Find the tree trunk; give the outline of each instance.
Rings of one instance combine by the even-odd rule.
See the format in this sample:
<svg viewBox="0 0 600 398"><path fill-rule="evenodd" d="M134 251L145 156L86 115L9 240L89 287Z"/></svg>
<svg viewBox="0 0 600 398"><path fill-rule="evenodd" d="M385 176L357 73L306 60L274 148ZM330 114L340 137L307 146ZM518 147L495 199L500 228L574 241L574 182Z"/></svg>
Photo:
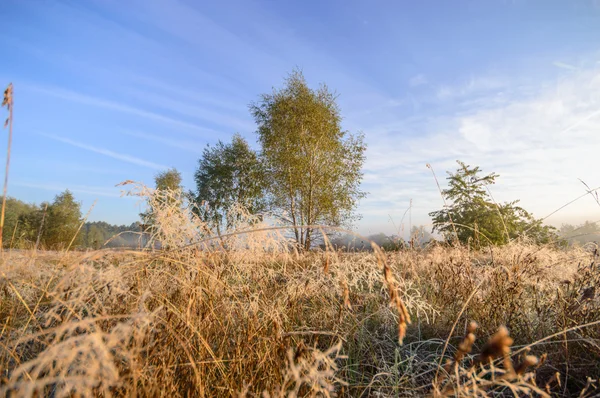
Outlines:
<svg viewBox="0 0 600 398"><path fill-rule="evenodd" d="M305 245L305 249L306 251L310 250L312 241L312 237L311 235L312 229L307 229L306 236Z"/></svg>
<svg viewBox="0 0 600 398"><path fill-rule="evenodd" d="M292 173L291 168L288 169L289 181L289 192L290 204L290 208L292 223L293 228L296 240L297 247L300 243L301 239L299 235L299 232L297 228L297 224L295 210L295 200L292 183Z"/></svg>

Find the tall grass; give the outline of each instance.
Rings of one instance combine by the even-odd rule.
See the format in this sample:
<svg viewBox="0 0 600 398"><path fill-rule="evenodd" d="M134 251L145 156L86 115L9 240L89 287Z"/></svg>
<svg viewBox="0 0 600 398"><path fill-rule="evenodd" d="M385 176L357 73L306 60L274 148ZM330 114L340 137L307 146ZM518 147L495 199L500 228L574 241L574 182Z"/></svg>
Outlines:
<svg viewBox="0 0 600 398"><path fill-rule="evenodd" d="M594 290L600 281L598 251L588 247L564 250L537 246L522 241L483 252L460 247L435 246L422 250L349 254L330 250L300 254L289 250L280 229L269 229L241 209L232 209L232 227L218 240L210 240L211 229L183 204L138 185L129 193L148 198L157 219L151 238L162 243L162 249L142 252L101 250L85 253L12 252L5 255L0 267L0 394L15 396L245 396L249 397L324 396L591 396L600 393L596 381L600 375L600 301Z"/></svg>

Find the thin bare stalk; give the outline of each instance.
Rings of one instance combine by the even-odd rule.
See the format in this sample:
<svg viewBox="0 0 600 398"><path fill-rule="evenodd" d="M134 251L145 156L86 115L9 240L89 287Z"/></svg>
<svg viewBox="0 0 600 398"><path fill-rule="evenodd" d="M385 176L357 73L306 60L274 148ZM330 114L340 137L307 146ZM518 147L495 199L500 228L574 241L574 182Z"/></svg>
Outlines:
<svg viewBox="0 0 600 398"><path fill-rule="evenodd" d="M88 211L86 215L81 222L79 226L79 227L74 235L64 253L68 252L74 242L80 231L83 226L87 220L91 212L95 206L97 202L97 198Z"/></svg>
<svg viewBox="0 0 600 398"><path fill-rule="evenodd" d="M484 278L474 289L463 305L459 313L458 314L445 342L438 364L434 378L433 383L434 387L437 385L439 370L442 366L442 364L449 342L460 319L462 315L468 306L471 300L475 295L481 286L485 282Z"/></svg>
<svg viewBox="0 0 600 398"><path fill-rule="evenodd" d="M10 82L4 93L4 98L1 106L6 106L9 112L9 115L5 123L5 128L8 124L9 129L5 175L2 205L0 217L0 251L3 251L3 242L2 242L5 213L7 190L10 160L12 139L13 123L13 86Z"/></svg>
<svg viewBox="0 0 600 398"><path fill-rule="evenodd" d="M486 186L486 189L496 208L501 221L506 235L507 241L507 243L510 242L510 237L509 232L501 212L500 207L494 198L488 186Z"/></svg>
<svg viewBox="0 0 600 398"><path fill-rule="evenodd" d="M34 248L34 252L36 252L38 249L42 234L44 224L47 211L48 207L48 204L46 203L43 214L42 219L38 233L37 240L36 238L36 243Z"/></svg>
<svg viewBox="0 0 600 398"><path fill-rule="evenodd" d="M448 209L448 206L442 190L433 168L428 162L426 166L431 170L431 171L437 186L441 196L444 203L444 207ZM454 223L452 219L451 213L447 213L454 232L457 244L460 245L459 237Z"/></svg>
<svg viewBox="0 0 600 398"><path fill-rule="evenodd" d="M9 249L12 249L13 247L14 237L15 237L19 222L19 220L18 218L15 224L15 228L14 226L12 237L11 235L11 240L9 245Z"/></svg>

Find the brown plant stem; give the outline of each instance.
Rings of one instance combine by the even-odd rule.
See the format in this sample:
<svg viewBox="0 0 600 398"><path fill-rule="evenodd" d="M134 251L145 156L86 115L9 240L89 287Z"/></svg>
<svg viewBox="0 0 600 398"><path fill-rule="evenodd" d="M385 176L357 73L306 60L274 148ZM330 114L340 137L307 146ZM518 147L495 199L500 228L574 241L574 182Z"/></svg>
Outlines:
<svg viewBox="0 0 600 398"><path fill-rule="evenodd" d="M5 177L3 191L3 196L1 212L0 217L0 250L3 254L3 244L2 240L4 223L7 192L7 188L9 171L11 148L12 141L13 119L13 86L11 82L5 91L4 95L4 99L2 105L7 107L9 114L8 118L5 124L9 124L9 130L7 152L7 156L5 172Z"/></svg>

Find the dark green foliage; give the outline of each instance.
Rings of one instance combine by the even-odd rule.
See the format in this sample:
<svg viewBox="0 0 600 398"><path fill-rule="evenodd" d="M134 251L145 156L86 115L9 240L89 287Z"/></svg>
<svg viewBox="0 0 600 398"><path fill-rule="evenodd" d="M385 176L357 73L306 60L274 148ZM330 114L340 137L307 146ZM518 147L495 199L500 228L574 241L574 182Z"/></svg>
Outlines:
<svg viewBox="0 0 600 398"><path fill-rule="evenodd" d="M213 224L219 233L222 226L229 223L226 218L228 209L237 204L241 205L253 214L261 213L265 208L264 192L265 188L265 175L264 168L257 153L250 148L248 144L240 135L236 134L229 145L220 141L213 147L207 146L204 151L195 174L196 189L195 198L197 212L205 221Z"/></svg>
<svg viewBox="0 0 600 398"><path fill-rule="evenodd" d="M251 105L250 109L258 126L258 132L268 176L268 196L270 207L279 219L293 226L298 248L309 249L319 230L312 228L302 228L303 225L323 224L337 226L348 226L355 217L353 212L358 202L366 194L359 189L363 174L361 169L365 159L364 153L366 148L362 135L354 136L342 130L340 110L333 95L324 84L317 91L309 88L301 72L295 71L288 77L284 88L262 96L259 102Z"/></svg>
<svg viewBox="0 0 600 398"><path fill-rule="evenodd" d="M3 239L4 247L21 248L33 248L39 242L39 248L57 250L66 248L73 240L72 247L77 247L82 243L81 234L76 234L81 222L80 203L76 201L71 192L67 190L56 196L52 203L43 203L39 206L32 204L28 204L13 198L7 198L6 222Z"/></svg>
<svg viewBox="0 0 600 398"><path fill-rule="evenodd" d="M71 249L82 248L89 248L96 249L104 247L137 247L139 243L140 223L118 226L109 224L105 222L88 222L84 224L76 237L75 234L81 223L80 205L68 190L57 196L52 203L42 203L41 205L29 204L14 198L7 198L7 204L5 216L5 226L3 243L5 248L22 249L33 249L39 237L39 249L65 249L71 241L75 237ZM136 232L127 234L123 232ZM108 244L104 245L109 240Z"/></svg>
<svg viewBox="0 0 600 398"><path fill-rule="evenodd" d="M486 186L493 185L498 176L495 172L482 177L480 167L472 167L458 160L459 167L455 173L448 173L449 188L443 191L444 197L449 200L448 207L428 214L433 218L433 231L441 233L446 239L452 241L458 238L461 243L467 243L476 247L504 244L519 237L527 237L532 239L537 243L547 243L556 239L553 227L543 225L541 220L536 219L524 209L516 205L518 201L499 204L494 203Z"/></svg>
<svg viewBox="0 0 600 398"><path fill-rule="evenodd" d="M6 248L26 248L31 241L31 239L35 240L35 227L40 225L41 217L39 213L39 207L33 204L29 204L14 198L8 197L6 201L5 222L3 232L3 246ZM36 220L37 216L40 216L40 220Z"/></svg>
<svg viewBox="0 0 600 398"><path fill-rule="evenodd" d="M34 206L31 211L20 216L20 228L22 228L20 238L19 245L12 247L27 248L32 248L41 243L43 246L43 229L45 222L47 219L49 203L43 202L38 206Z"/></svg>
<svg viewBox="0 0 600 398"><path fill-rule="evenodd" d="M52 204L48 206L47 213L42 232L42 241L45 248L56 250L67 248L71 241L73 240L72 248L80 245L82 241L82 235L77 233L82 221L81 208L81 204L75 201L73 194L68 189L62 193L56 196Z"/></svg>

